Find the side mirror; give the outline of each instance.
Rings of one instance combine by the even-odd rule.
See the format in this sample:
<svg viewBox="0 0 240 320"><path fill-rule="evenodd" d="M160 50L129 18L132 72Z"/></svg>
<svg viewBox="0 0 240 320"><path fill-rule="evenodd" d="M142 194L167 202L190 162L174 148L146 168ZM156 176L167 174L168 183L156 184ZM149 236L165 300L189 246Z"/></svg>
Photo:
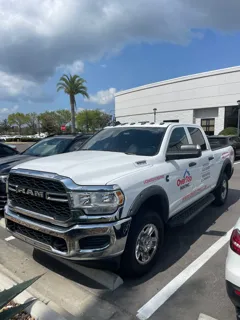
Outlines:
<svg viewBox="0 0 240 320"><path fill-rule="evenodd" d="M202 153L201 148L199 145L182 145L180 149L180 150L175 151L167 152L166 157L166 161L174 160L187 159L197 158L201 157Z"/></svg>

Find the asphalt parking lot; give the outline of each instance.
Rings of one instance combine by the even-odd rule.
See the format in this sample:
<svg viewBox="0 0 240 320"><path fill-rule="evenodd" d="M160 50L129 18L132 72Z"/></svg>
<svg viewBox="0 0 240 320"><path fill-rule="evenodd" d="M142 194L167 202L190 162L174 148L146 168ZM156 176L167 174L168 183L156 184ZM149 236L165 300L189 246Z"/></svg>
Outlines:
<svg viewBox="0 0 240 320"><path fill-rule="evenodd" d="M32 145L35 143L31 142L24 142L20 143L22 142L14 143L15 142L11 143L6 143L10 145L14 145L16 146L18 151L21 152L23 152L24 151Z"/></svg>
<svg viewBox="0 0 240 320"><path fill-rule="evenodd" d="M224 207L217 207L211 206L202 212L186 226L179 228L167 229L164 248L157 264L151 273L140 279L124 279L123 285L112 291L103 287L74 270L43 254L34 255L31 247L10 236L8 232L0 227L0 262L6 266L14 265L15 273L27 278L40 272L40 266L44 266L47 270L51 270L52 277L59 275L64 278L64 288L61 288L61 282L55 283L58 294L62 289L63 295L74 284L79 291L75 298L79 306L84 304L84 316L91 314L91 319L95 319L93 315L97 305L86 301L82 304L83 296L89 295L99 300L108 312L102 313L95 312L96 319L126 319L191 320L198 319L201 312L218 320L236 319L235 311L226 294L224 271L228 243L226 239L240 215L240 162L235 165L235 171L230 183L230 188L227 202ZM222 245L206 259L206 254L217 241L222 241ZM17 254L27 260L16 267L16 258ZM69 308L66 303L64 307L71 313L73 309L73 302L69 301ZM4 255L11 251L15 253L7 259ZM30 264L32 269L27 269Z"/></svg>

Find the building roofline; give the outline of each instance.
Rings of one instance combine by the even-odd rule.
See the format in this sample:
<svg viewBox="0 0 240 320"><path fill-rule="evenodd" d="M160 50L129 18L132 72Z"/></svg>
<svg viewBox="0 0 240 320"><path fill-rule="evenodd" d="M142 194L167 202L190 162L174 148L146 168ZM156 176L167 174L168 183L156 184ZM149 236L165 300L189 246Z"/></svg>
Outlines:
<svg viewBox="0 0 240 320"><path fill-rule="evenodd" d="M144 90L156 87L175 83L180 82L187 81L200 78L208 77L216 75L238 72L240 71L240 66L236 66L234 67L226 68L204 72L196 74L189 75L162 81L149 84L121 91L117 92L114 97L116 97L130 93L142 90Z"/></svg>

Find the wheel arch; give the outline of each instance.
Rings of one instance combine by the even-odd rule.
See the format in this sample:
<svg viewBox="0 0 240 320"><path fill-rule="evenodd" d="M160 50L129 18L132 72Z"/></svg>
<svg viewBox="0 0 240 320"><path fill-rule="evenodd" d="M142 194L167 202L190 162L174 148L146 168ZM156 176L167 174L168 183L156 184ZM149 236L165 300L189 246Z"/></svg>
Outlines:
<svg viewBox="0 0 240 320"><path fill-rule="evenodd" d="M219 176L217 184L218 187L221 182L221 178L224 173L226 173L226 174L229 180L231 178L233 171L233 166L230 160L230 159L227 158L223 163Z"/></svg>
<svg viewBox="0 0 240 320"><path fill-rule="evenodd" d="M142 209L145 205L149 210L149 208L157 212L162 218L164 223L168 222L169 216L169 202L168 197L165 191L162 187L158 186L150 186L143 190L135 199L129 210L128 215L129 216L134 216L141 212L140 209Z"/></svg>

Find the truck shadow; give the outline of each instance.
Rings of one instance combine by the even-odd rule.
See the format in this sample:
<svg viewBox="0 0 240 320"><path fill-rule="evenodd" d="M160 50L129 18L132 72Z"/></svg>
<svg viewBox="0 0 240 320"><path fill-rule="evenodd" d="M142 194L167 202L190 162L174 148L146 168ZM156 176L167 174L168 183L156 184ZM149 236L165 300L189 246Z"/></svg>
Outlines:
<svg viewBox="0 0 240 320"><path fill-rule="evenodd" d="M229 208L237 202L240 198L240 190L230 189L228 199L225 205L221 207L210 206L204 210L191 221L187 225L176 228L166 228L164 246L161 253L161 257L153 269L146 275L142 277L134 279L124 279L124 287L130 287L137 286L142 283L143 283L152 278L157 274L163 272L168 269L180 260L189 250L194 243L203 235L215 236L217 241L219 236L220 237L226 234L226 232L222 230L207 230L214 225L220 216L228 213ZM104 289L104 287L98 283L88 278L77 271L69 267L50 256L37 250L34 250L33 258L39 263L49 269L75 282L93 289ZM92 262L77 263L91 268L98 268L107 270L113 272L118 273L118 263L115 261Z"/></svg>
<svg viewBox="0 0 240 320"><path fill-rule="evenodd" d="M161 257L151 272L144 276L138 279L129 279L126 283L131 286L138 285L152 278L157 274L166 270L179 261L189 250L194 243L203 235L215 236L217 241L220 237L225 235L227 231L219 230L207 230L215 225L221 215L228 214L229 208L237 202L240 198L240 190L229 189L229 194L228 199L225 205L221 207L217 207L212 205L205 209L192 220L187 224L183 226L175 228L168 228L166 229L164 246L161 253Z"/></svg>

